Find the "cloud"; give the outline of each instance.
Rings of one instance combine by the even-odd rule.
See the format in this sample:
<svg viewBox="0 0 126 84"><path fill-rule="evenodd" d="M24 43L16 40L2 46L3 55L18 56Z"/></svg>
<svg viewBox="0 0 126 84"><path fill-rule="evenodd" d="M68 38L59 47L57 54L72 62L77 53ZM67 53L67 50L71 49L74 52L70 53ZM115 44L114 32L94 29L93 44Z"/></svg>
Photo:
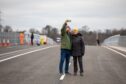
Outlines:
<svg viewBox="0 0 126 84"><path fill-rule="evenodd" d="M64 20L68 18L71 19L72 19L72 23L79 26L80 27L84 25L89 25L92 29L92 30L96 29L100 29L111 28L118 27L116 28L126 27L126 4L125 6L126 1L124 0L0 0L0 7L2 12L3 24L8 24L14 27L19 27L17 28L24 27L24 30L26 26L28 28L33 27L37 27L39 28L44 26L47 24L49 24L58 28L60 28Z"/></svg>

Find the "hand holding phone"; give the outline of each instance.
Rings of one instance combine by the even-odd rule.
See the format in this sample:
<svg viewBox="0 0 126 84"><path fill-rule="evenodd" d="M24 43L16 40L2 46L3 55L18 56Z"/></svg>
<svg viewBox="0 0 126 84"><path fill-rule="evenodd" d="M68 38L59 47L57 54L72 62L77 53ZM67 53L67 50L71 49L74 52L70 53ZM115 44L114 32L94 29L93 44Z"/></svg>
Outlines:
<svg viewBox="0 0 126 84"><path fill-rule="evenodd" d="M72 21L70 20L66 20L65 23L70 22Z"/></svg>

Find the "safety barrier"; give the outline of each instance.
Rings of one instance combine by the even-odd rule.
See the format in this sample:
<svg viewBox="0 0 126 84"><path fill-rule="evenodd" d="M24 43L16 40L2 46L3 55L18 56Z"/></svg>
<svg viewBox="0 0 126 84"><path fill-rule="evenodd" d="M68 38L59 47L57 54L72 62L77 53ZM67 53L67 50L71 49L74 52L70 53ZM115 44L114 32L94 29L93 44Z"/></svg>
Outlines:
<svg viewBox="0 0 126 84"><path fill-rule="evenodd" d="M5 46L18 45L19 43L19 33L13 32L0 32L0 46Z"/></svg>
<svg viewBox="0 0 126 84"><path fill-rule="evenodd" d="M126 36L114 35L116 36L112 36L104 40L105 41L101 44L104 45L117 46L119 46L126 47Z"/></svg>
<svg viewBox="0 0 126 84"><path fill-rule="evenodd" d="M53 45L55 42L50 38L45 35L34 34L34 41L33 39L34 44L39 45L49 44ZM31 45L31 33L27 32L24 33L25 37L25 43L29 45Z"/></svg>
<svg viewBox="0 0 126 84"><path fill-rule="evenodd" d="M21 45L31 45L31 33L25 32L0 32L0 47L12 46ZM54 42L51 38L48 38L48 37L44 35L34 34L34 40L33 41L35 45L51 44L55 43Z"/></svg>

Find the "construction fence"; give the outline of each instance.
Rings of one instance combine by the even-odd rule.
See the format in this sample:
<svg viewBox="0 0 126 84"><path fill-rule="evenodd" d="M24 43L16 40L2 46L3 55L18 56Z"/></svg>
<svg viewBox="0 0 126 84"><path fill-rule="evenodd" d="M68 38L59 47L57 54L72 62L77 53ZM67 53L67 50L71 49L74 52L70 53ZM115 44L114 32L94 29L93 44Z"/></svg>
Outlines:
<svg viewBox="0 0 126 84"><path fill-rule="evenodd" d="M21 45L31 45L31 33L25 32L0 32L0 47L12 46ZM34 34L34 40L33 41L35 45L39 45L38 44L40 45L49 44L54 44L55 42L50 38L49 38L45 35Z"/></svg>

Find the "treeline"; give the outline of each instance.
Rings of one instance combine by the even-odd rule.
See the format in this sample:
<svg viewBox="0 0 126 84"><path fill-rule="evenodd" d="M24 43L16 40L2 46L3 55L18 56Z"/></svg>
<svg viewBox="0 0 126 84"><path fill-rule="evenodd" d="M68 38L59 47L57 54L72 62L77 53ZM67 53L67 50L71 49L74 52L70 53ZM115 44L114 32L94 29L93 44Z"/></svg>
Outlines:
<svg viewBox="0 0 126 84"><path fill-rule="evenodd" d="M126 37L126 28L116 29L106 29L103 31L104 30L100 31L102 30L94 31L90 31L91 27L90 29L86 24L84 27L83 25L80 29L79 27L80 31L80 32L83 36L85 43L85 44L90 45L96 45L97 43L96 44L96 40L98 37L101 43L107 38L111 36L120 34L121 35L125 35ZM31 28L30 27L29 32L37 33L36 34L46 35L51 38L55 41L57 41L57 38L60 38L60 35L59 30L60 32L59 28L53 27L50 25L46 25L45 27L41 28L41 31L40 31L35 28ZM13 32L13 30L14 29L10 27L12 26L4 26L0 25L0 32ZM18 31L14 31L15 32L20 32ZM25 30L24 31L25 33Z"/></svg>
<svg viewBox="0 0 126 84"><path fill-rule="evenodd" d="M31 33L40 34L41 35L45 35L51 38L55 41L58 40L56 39L60 37L60 36L58 28L54 27L51 26L51 25L47 25L40 30L42 31L40 31L35 28L30 28L29 31ZM22 31L17 31L19 30L14 31L12 27L7 25L8 26L3 27L5 26L0 25L0 32L26 32L26 30Z"/></svg>
<svg viewBox="0 0 126 84"><path fill-rule="evenodd" d="M38 29L33 28L29 29L29 32L33 33L31 32L38 34L45 35L51 38L55 41L57 41L57 38L61 37L60 36L58 28L54 27L53 27L50 25L45 25L47 26L43 27L41 31L36 30Z"/></svg>
<svg viewBox="0 0 126 84"><path fill-rule="evenodd" d="M8 25L4 26L0 25L0 32L13 32L13 28L12 30L11 26Z"/></svg>
<svg viewBox="0 0 126 84"><path fill-rule="evenodd" d="M86 45L96 45L97 44L96 41L97 37L100 41L101 44L106 38L107 38L111 36L120 34L121 35L125 35L126 37L126 28L116 29L106 29L103 31L100 30L96 31L90 31L90 28L87 26L82 26L84 27L80 28L80 31L83 36L84 40Z"/></svg>

